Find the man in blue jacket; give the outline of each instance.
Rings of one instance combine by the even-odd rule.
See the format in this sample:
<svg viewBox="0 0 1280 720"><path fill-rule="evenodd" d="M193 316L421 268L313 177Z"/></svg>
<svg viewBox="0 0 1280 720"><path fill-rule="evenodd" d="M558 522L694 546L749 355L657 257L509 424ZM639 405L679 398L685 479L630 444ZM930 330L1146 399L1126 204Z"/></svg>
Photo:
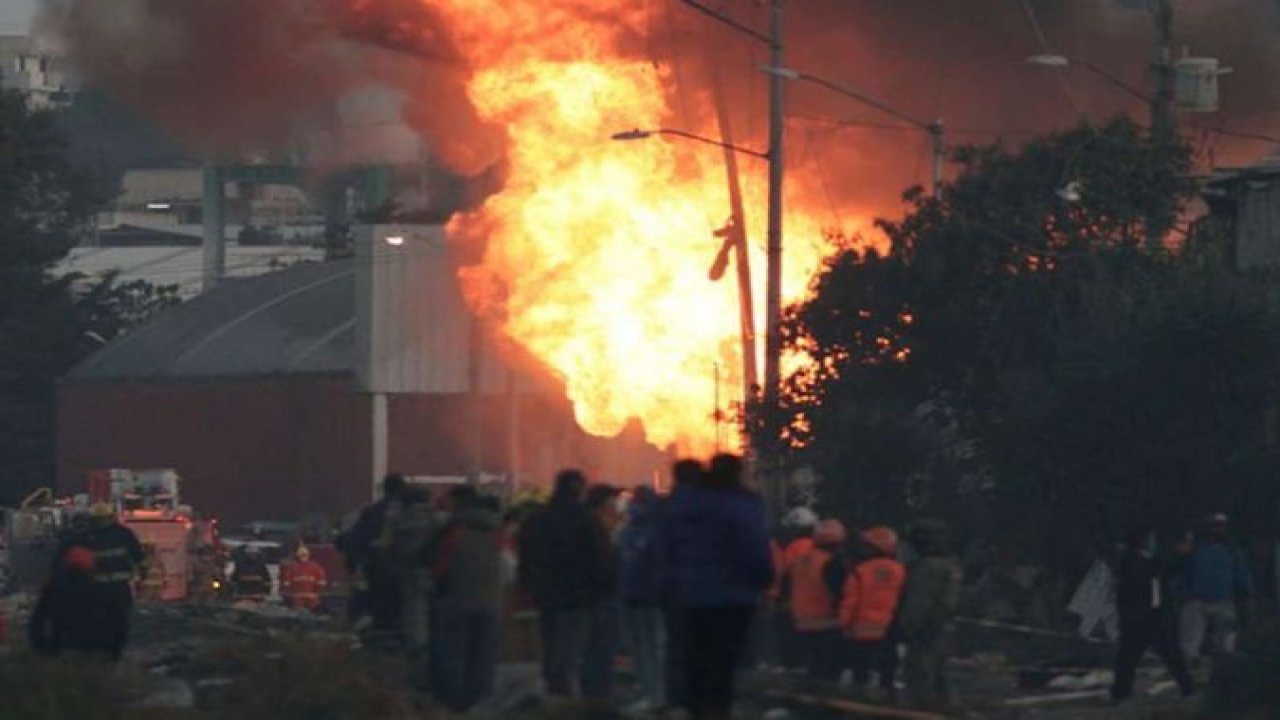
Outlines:
<svg viewBox="0 0 1280 720"><path fill-rule="evenodd" d="M1204 533L1196 540L1186 564L1186 601L1181 611L1180 632L1184 654L1190 663L1198 660L1206 644L1212 653L1235 651L1239 605L1247 602L1252 594L1252 579L1247 561L1241 549L1228 541L1228 517L1223 514L1215 514L1207 519Z"/></svg>
<svg viewBox="0 0 1280 720"><path fill-rule="evenodd" d="M667 556L677 597L685 616L684 643L688 708L695 719L718 719L730 717L734 694L734 673L746 649L754 612L773 577L773 565L764 504L759 496L744 487L741 460L733 455L718 455L713 460L702 484L681 488L671 497L667 525Z"/></svg>

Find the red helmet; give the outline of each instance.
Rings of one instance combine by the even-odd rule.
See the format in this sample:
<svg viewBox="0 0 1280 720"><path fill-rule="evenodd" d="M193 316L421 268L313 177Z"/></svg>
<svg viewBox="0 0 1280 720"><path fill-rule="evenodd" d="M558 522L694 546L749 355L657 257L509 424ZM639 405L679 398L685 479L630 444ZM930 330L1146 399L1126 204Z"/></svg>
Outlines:
<svg viewBox="0 0 1280 720"><path fill-rule="evenodd" d="M80 546L74 546L69 548L64 552L62 560L66 569L79 572L86 573L92 572L94 565L94 556L91 550Z"/></svg>
<svg viewBox="0 0 1280 720"><path fill-rule="evenodd" d="M817 527L814 534L814 542L820 545L838 545L844 542L847 536L846 530L843 524L839 520L833 519L827 519L820 522Z"/></svg>
<svg viewBox="0 0 1280 720"><path fill-rule="evenodd" d="M865 530L861 535L863 540L871 546L885 555L892 556L896 555L899 542L897 533L889 527L878 526Z"/></svg>

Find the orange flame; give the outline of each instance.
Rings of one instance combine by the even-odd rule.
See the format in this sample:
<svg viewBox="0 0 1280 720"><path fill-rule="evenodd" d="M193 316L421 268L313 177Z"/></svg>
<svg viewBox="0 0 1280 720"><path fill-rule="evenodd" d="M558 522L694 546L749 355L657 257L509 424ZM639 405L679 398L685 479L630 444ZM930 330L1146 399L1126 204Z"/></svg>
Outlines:
<svg viewBox="0 0 1280 720"><path fill-rule="evenodd" d="M741 387L738 300L734 282L710 283L706 273L722 241L712 235L730 213L722 157L718 149L657 137L644 142L612 142L613 132L672 124L673 72L633 52L658 5L634 0L449 0L437 8L455 30L455 42L471 70L467 91L481 118L507 129L509 173L504 188L473 213L457 217L448 225L451 235L487 241L482 265L461 273L472 303L501 303L503 331L562 376L581 427L594 434L612 436L637 417L651 443L692 453L710 450L716 436L713 402L719 381L722 395ZM802 211L803 184L793 182L788 199L785 300L799 300L830 246L814 213ZM758 229L765 205L762 162L745 187L758 309L763 308L764 233ZM684 129L716 137L712 108L700 97L697 118L681 117Z"/></svg>

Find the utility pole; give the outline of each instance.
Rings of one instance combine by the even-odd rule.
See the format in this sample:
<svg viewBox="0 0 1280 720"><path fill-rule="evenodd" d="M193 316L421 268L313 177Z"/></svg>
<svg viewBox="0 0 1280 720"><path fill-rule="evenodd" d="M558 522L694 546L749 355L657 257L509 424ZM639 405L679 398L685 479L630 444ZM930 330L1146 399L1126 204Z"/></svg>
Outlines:
<svg viewBox="0 0 1280 720"><path fill-rule="evenodd" d="M1156 75L1156 91L1152 98L1150 139L1155 148L1169 148L1177 142L1173 103L1176 91L1176 75L1172 56L1173 0L1151 0L1151 9L1155 22L1156 34L1154 68ZM1176 210L1171 198L1163 198L1153 210L1147 222L1147 240L1153 247L1161 244L1175 223Z"/></svg>
<svg viewBox="0 0 1280 720"><path fill-rule="evenodd" d="M770 104L768 159L769 165L767 250L765 371L763 408L767 418L776 418L780 398L781 316L782 278L784 147L784 97L786 79L779 70L785 67L783 28L784 0L772 0L770 40L771 53ZM776 514L780 512L785 499L784 481L777 458L768 458L762 478L765 495Z"/></svg>
<svg viewBox="0 0 1280 720"><path fill-rule="evenodd" d="M749 250L746 229L746 220L740 183L737 152L730 147L736 142L719 66L713 53L708 52L707 61L712 83L713 97L722 141L725 145L724 151L731 215L726 241L732 243L737 274L740 311L740 338L742 358L742 408L747 408L756 399L759 383L753 294Z"/></svg>
<svg viewBox="0 0 1280 720"><path fill-rule="evenodd" d="M1151 135L1153 140L1159 144L1170 144L1175 138L1175 125L1173 107L1176 89L1176 76L1172 53L1172 33L1174 14L1172 0L1151 0L1151 11L1155 20L1156 42L1154 63L1157 85L1152 101L1151 116Z"/></svg>
<svg viewBox="0 0 1280 720"><path fill-rule="evenodd" d="M943 180L946 149L944 124L940 118L931 123L926 128L930 138L932 159L932 195L935 199L939 197Z"/></svg>
<svg viewBox="0 0 1280 720"><path fill-rule="evenodd" d="M225 273L226 240L225 235L225 206L223 170L215 159L207 159L203 169L202 221L202 281L201 292L208 292L215 288Z"/></svg>
<svg viewBox="0 0 1280 720"><path fill-rule="evenodd" d="M770 72L770 107L768 159L769 163L766 298L766 331L764 397L766 411L772 411L780 397L781 307L783 220L784 137L784 96L786 79L780 72ZM786 67L783 39L783 18L784 0L772 0L770 41L771 51L771 68L778 69Z"/></svg>

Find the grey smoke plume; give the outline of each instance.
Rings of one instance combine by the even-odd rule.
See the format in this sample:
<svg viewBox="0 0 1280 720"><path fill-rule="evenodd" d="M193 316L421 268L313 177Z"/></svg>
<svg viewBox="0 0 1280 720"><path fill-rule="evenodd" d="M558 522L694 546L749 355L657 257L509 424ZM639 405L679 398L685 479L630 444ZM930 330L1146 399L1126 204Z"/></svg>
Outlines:
<svg viewBox="0 0 1280 720"><path fill-rule="evenodd" d="M281 145L299 129L330 123L338 99L355 89L376 85L402 93L407 120L429 139L438 158L462 174L478 174L502 159L504 134L479 122L464 93L466 72L430 0L47 0L45 24L62 37L81 72L147 113L179 136L207 148L233 153ZM1049 51L1086 58L1138 88L1151 88L1152 23L1138 0L810 0L787 3L789 63L878 98L919 120L945 119L952 143L1007 140L1125 111L1144 118L1145 106L1082 69L1058 71L1027 65L1026 56ZM898 121L815 87L797 83L789 92L793 158L821 158L833 204L870 212L892 212L900 188L923 179L927 167L923 132L885 127ZM1273 0L1177 0L1176 44L1221 59L1237 71L1222 82L1223 112L1213 117L1186 118L1187 125L1280 133L1280 51L1280 4ZM632 50L675 67L674 125L706 125L707 118L690 116L708 93L707 48L720 66L741 143L760 145L764 135L765 81L756 68L766 61L766 50L677 3L649 0L664 12ZM767 28L768 2L722 0L725 11L758 28ZM1241 163L1271 150L1266 144L1245 141L1219 142L1218 157ZM832 127L831 118L873 127ZM522 0L582 7L568 0Z"/></svg>

